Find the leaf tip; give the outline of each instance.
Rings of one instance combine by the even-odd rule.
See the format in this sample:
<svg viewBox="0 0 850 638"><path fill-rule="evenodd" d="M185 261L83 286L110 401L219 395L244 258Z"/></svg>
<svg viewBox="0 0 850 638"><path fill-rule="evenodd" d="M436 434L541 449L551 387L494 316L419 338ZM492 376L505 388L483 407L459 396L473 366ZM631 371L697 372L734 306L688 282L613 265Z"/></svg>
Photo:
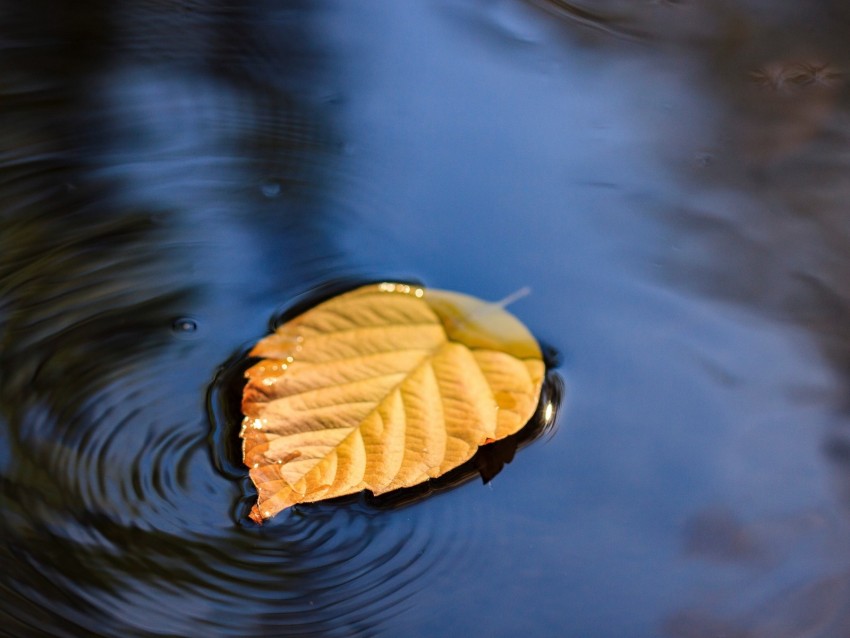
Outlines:
<svg viewBox="0 0 850 638"><path fill-rule="evenodd" d="M264 519L259 509L258 505L254 505L250 511L249 518L253 521L258 525L263 525Z"/></svg>

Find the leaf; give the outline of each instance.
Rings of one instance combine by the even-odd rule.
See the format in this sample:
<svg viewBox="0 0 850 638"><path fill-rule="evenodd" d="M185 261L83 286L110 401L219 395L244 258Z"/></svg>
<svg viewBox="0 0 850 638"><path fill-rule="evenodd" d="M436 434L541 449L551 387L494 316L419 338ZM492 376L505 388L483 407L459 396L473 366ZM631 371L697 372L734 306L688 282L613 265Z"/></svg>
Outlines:
<svg viewBox="0 0 850 638"><path fill-rule="evenodd" d="M539 345L527 329L501 306L456 293L392 283L371 284L330 299L292 319L258 342L249 355L263 359L247 370L242 403L243 460L259 493L250 517L259 523L293 504L343 496L367 489L377 495L438 477L471 459L478 447L516 433L529 421L538 403L545 370Z"/></svg>

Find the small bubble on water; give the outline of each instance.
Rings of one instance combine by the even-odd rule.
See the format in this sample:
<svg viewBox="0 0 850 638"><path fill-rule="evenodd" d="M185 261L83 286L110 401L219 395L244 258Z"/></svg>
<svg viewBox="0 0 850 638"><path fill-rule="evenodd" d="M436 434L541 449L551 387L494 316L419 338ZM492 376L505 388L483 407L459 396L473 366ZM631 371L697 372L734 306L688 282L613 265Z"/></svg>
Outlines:
<svg viewBox="0 0 850 638"><path fill-rule="evenodd" d="M175 319L172 323L172 329L174 332L183 334L196 332L198 327L197 322L193 319L185 317Z"/></svg>
<svg viewBox="0 0 850 638"><path fill-rule="evenodd" d="M271 199L276 198L280 194L281 190L281 186L279 182L275 181L265 181L260 187L261 193L267 198Z"/></svg>

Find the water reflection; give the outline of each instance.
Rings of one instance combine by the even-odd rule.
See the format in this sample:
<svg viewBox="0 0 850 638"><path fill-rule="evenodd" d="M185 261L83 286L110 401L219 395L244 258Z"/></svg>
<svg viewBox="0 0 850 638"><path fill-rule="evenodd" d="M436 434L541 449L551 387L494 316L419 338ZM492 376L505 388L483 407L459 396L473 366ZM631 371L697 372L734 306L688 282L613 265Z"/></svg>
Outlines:
<svg viewBox="0 0 850 638"><path fill-rule="evenodd" d="M7 38L0 61L0 340L1 615L11 635L193 635L202 627L209 635L525 635L658 636L846 635L848 590L847 315L846 163L848 68L846 3L704 2L431 2L382 5L199 1L62 4L48 0L6 7ZM242 485L213 466L203 399L220 363L265 333L276 309L322 282L343 277L409 279L494 299L527 285L536 292L515 305L525 324L566 354L569 428L526 449L487 488L472 484L402 509L379 509L358 501L295 510L260 530L238 524Z"/></svg>

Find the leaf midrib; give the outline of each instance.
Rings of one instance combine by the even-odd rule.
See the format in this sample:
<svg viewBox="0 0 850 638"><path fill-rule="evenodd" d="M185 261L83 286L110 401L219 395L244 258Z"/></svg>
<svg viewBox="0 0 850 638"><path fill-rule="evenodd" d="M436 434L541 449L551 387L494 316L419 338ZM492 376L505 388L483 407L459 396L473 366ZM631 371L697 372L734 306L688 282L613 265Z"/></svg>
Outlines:
<svg viewBox="0 0 850 638"><path fill-rule="evenodd" d="M445 341L441 342L437 347L427 351L423 356L405 375L396 385L387 390L386 395L379 401L375 405L367 414L362 417L357 425L351 428L351 431L333 447L329 453L319 457L311 467L301 474L298 480L303 480L323 461L333 452L340 447L356 432L361 428L363 423L380 408L381 405L386 401L417 371L426 363L431 360L444 348L453 343L446 337ZM283 479L293 489L291 483ZM439 387L437 388L442 401L442 395L439 391Z"/></svg>

